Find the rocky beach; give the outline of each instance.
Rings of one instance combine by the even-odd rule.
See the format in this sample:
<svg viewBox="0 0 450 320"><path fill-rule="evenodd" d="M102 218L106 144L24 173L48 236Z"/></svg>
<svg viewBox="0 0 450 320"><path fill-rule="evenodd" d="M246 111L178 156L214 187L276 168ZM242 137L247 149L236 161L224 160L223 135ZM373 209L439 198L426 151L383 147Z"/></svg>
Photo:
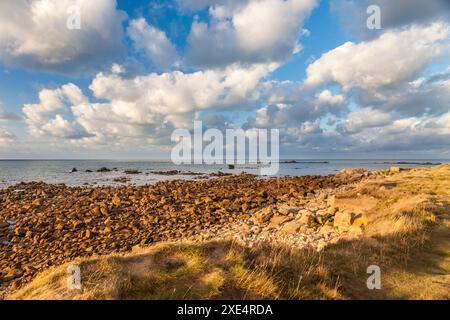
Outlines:
<svg viewBox="0 0 450 320"><path fill-rule="evenodd" d="M288 245L293 248L310 248L318 252L344 238L360 237L368 221L363 210L343 208L336 203L336 195L351 189L365 181L381 179L404 172L419 170L393 167L388 170L370 172L360 169L346 169L335 175L323 176L283 177L263 179L249 174L207 176L200 180L176 180L141 186L99 187L88 186L72 187L42 183L22 183L0 191L0 294L4 297L29 283L38 273L81 257L104 256L112 253L126 254L140 247L147 247L158 243L191 241L198 244L204 241L230 239L247 248L251 248L265 242Z"/></svg>

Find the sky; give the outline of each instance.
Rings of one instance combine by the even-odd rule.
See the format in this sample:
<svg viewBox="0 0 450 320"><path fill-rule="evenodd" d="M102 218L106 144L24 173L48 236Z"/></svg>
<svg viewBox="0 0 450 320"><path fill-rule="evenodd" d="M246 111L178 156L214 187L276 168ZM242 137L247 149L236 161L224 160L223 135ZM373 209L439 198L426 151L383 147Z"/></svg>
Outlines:
<svg viewBox="0 0 450 320"><path fill-rule="evenodd" d="M450 159L450 2L445 0L160 0L5 0L0 2L0 159L80 159L91 158L145 159L168 158L173 144L170 136L176 129L193 127L194 120L201 120L205 128L280 129L281 158L347 158ZM366 22L374 16L366 11L371 4L380 8L380 29L369 29Z"/></svg>

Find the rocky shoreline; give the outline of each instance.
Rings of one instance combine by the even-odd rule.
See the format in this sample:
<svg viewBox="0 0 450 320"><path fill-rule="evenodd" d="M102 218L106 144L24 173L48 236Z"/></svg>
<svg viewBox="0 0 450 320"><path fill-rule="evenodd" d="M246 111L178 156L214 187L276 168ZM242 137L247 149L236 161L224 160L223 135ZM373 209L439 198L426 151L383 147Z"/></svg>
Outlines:
<svg viewBox="0 0 450 320"><path fill-rule="evenodd" d="M37 273L50 267L70 261L75 258L129 251L135 246L145 246L159 241L206 240L216 238L233 238L250 247L259 241L281 241L297 247L312 246L318 250L338 239L342 232L359 232L365 221L351 212L340 212L334 205L334 195L337 191L372 175L367 170L342 170L338 175L324 177L320 176L290 177L262 179L248 174L220 177L207 180L177 180L161 182L154 185L110 187L71 187L41 183L23 183L0 191L0 297L28 283Z"/></svg>

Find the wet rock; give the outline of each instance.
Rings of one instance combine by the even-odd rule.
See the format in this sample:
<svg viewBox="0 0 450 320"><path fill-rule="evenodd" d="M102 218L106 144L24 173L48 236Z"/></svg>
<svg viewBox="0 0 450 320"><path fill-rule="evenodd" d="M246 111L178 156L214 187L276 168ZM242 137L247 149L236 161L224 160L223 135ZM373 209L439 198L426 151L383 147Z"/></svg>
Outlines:
<svg viewBox="0 0 450 320"><path fill-rule="evenodd" d="M112 170L108 168L104 167L101 168L96 170L96 171L100 173L107 172L111 172Z"/></svg>
<svg viewBox="0 0 450 320"><path fill-rule="evenodd" d="M73 173L78 172L77 168L73 168L71 171L71 173Z"/></svg>
<svg viewBox="0 0 450 320"><path fill-rule="evenodd" d="M130 175L134 175L141 174L142 172L138 170L125 170L124 173Z"/></svg>
<svg viewBox="0 0 450 320"><path fill-rule="evenodd" d="M117 178L114 178L113 180L114 182L125 183L130 182L130 178L126 177L121 177Z"/></svg>

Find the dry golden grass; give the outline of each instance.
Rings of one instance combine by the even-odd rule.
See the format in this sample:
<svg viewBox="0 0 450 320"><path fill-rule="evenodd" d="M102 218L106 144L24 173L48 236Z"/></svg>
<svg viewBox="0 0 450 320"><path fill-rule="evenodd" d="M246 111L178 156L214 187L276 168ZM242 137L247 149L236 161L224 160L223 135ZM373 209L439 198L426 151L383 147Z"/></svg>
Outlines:
<svg viewBox="0 0 450 320"><path fill-rule="evenodd" d="M82 268L82 291L66 290L66 265L42 273L31 283L8 298L13 299L448 299L450 290L450 165L444 165L430 169L411 170L366 181L340 195L336 202L339 207L351 209L363 213L369 222L361 238L349 237L329 246L320 253L312 251L265 244L252 249L242 247L230 241L198 243L166 243L156 245L125 256L110 256L73 261ZM381 266L382 290L369 290L366 285L368 265Z"/></svg>
<svg viewBox="0 0 450 320"><path fill-rule="evenodd" d="M69 264L61 266L43 273L28 286L12 295L9 299L217 299L295 299L320 297L325 298L337 298L337 294L328 281L329 276L326 270L322 268L320 258L314 251L296 251L281 247L262 246L256 249L244 248L230 241L197 243L171 243L161 244L124 256L111 256L93 259L76 260L72 263L81 267L82 290L66 290L66 271Z"/></svg>

